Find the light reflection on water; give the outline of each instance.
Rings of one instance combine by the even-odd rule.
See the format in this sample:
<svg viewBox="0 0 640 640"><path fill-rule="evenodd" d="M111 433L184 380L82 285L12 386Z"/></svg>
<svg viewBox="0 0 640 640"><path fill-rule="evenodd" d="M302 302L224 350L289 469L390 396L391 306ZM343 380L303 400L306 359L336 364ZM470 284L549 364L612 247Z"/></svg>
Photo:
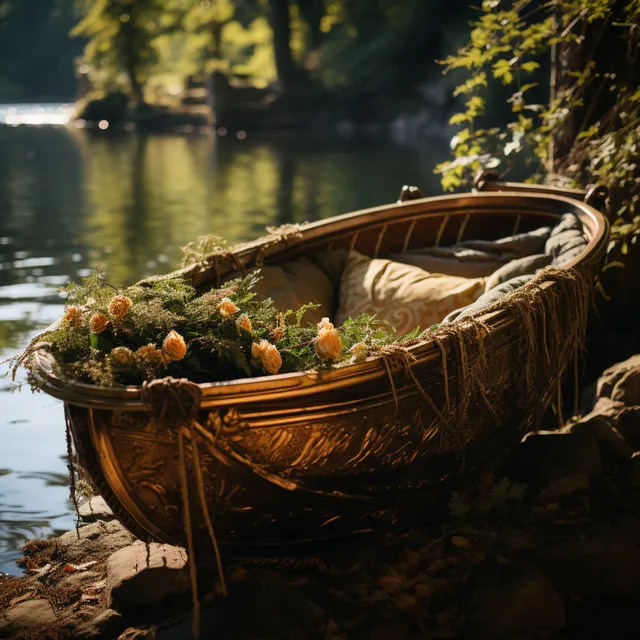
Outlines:
<svg viewBox="0 0 640 640"><path fill-rule="evenodd" d="M0 124L5 124L9 126L32 125L66 125L70 120L75 109L74 104L44 104L36 105L13 104L9 105L0 105Z"/></svg>
<svg viewBox="0 0 640 640"><path fill-rule="evenodd" d="M176 266L181 255L178 248L206 233L215 233L233 242L257 238L267 225L308 221L395 200L402 184L418 184L430 193L439 193L438 181L432 174L433 165L447 155L446 140L422 141L420 148L394 145L390 142L335 139L288 134L260 137L249 132L246 139L200 135L109 136L63 127L0 127L0 361L22 349L30 339L59 316L64 306L54 289L72 278L84 277L100 262L112 282L125 285L149 274L168 271ZM23 539L72 528L74 520L68 498L62 404L43 394L32 394L27 388L11 393L9 381L0 379L0 571L19 572L14 563Z"/></svg>

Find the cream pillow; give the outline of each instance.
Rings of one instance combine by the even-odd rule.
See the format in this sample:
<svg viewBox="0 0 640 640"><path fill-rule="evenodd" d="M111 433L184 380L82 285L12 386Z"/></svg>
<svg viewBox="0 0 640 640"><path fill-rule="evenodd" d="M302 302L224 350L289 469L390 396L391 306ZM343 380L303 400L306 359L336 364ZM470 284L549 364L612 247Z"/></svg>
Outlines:
<svg viewBox="0 0 640 640"><path fill-rule="evenodd" d="M262 298L269 297L273 299L276 307L279 311L295 310L305 304L312 302L320 305L317 309L307 311L303 317L303 323L318 323L322 318L333 315L334 301L334 287L331 281L324 271L305 257L275 266L265 266L261 268L261 278L256 287L256 293Z"/></svg>
<svg viewBox="0 0 640 640"><path fill-rule="evenodd" d="M485 278L467 278L431 273L414 266L383 259L374 259L353 251L349 255L341 278L340 299L335 319L338 325L342 324L350 317L354 318L363 313L374 314L380 319L388 321L401 337L419 326L422 331L442 321L449 313L474 302L484 292Z"/></svg>

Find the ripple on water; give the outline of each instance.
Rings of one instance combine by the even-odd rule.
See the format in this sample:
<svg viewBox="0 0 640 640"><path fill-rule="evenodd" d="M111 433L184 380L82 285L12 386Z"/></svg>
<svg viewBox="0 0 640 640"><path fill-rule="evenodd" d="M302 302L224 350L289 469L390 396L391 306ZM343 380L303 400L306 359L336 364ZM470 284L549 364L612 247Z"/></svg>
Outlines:
<svg viewBox="0 0 640 640"><path fill-rule="evenodd" d="M60 300L60 296L53 287L43 282L25 282L18 284L4 286L0 287L0 304L6 301L35 299L40 301L47 300Z"/></svg>

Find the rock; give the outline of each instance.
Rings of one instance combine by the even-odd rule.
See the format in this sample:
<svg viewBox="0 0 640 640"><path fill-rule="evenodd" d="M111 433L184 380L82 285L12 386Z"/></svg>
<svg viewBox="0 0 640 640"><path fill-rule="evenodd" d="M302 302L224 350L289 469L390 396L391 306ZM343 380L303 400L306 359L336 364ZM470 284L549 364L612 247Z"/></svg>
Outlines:
<svg viewBox="0 0 640 640"><path fill-rule="evenodd" d="M106 593L108 605L124 614L130 620L142 620L147 613L154 612L161 614L175 610L177 606L190 602L191 592L186 553L182 548L163 544L151 543L148 548L143 542L139 541L118 551L110 556L107 561Z"/></svg>
<svg viewBox="0 0 640 640"><path fill-rule="evenodd" d="M627 406L635 406L640 405L640 367L636 367L626 372L616 383L611 393L611 400L625 404Z"/></svg>
<svg viewBox="0 0 640 640"><path fill-rule="evenodd" d="M597 398L610 398L616 385L629 371L640 370L640 353L605 370L598 380L596 394ZM634 404L640 404L639 402Z"/></svg>
<svg viewBox="0 0 640 640"><path fill-rule="evenodd" d="M88 640L110 640L117 637L126 626L122 615L113 609L107 609L89 622L89 623L78 629L77 635L81 638L85 638Z"/></svg>
<svg viewBox="0 0 640 640"><path fill-rule="evenodd" d="M12 606L4 612L5 620L5 627L15 630L26 629L54 623L58 619L50 603L44 599L32 599L20 602Z"/></svg>
<svg viewBox="0 0 640 640"><path fill-rule="evenodd" d="M584 492L589 490L590 486L590 477L585 473L580 473L550 481L539 490L538 495L538 499L543 502L552 502L561 498L577 492Z"/></svg>
<svg viewBox="0 0 640 640"><path fill-rule="evenodd" d="M94 522L97 520L107 521L114 518L114 514L103 498L99 496L94 496L80 503L78 507L78 516L85 522Z"/></svg>
<svg viewBox="0 0 640 640"><path fill-rule="evenodd" d="M565 612L561 598L554 590L548 578L534 565L522 562L497 563L486 561L474 569L469 579L469 590L465 637L475 640L496 640L512 637L523 637L519 634L532 630L561 631L565 626Z"/></svg>
<svg viewBox="0 0 640 640"><path fill-rule="evenodd" d="M591 523L581 527L564 526L560 531L561 535L530 554L529 559L548 575L555 588L562 593L573 594L583 597L599 597L640 600L640 548L629 535L608 525L597 523Z"/></svg>
<svg viewBox="0 0 640 640"><path fill-rule="evenodd" d="M602 474L602 470L598 445L596 440L592 435L546 431L527 433L507 464L505 472L511 479L528 484L534 493L545 498L556 498L576 490L588 488L588 478Z"/></svg>
<svg viewBox="0 0 640 640"><path fill-rule="evenodd" d="M88 559L96 559L105 557L129 545L135 541L135 537L129 532L116 520L107 522L99 521L80 528L77 534L75 530L64 533L58 540L68 560L73 563L86 561Z"/></svg>
<svg viewBox="0 0 640 640"><path fill-rule="evenodd" d="M602 461L614 464L619 464L627 462L633 453L633 449L626 441L620 432L616 429L614 420L611 416L603 414L590 414L577 422L566 427L563 431L567 433L571 433L595 438L597 442Z"/></svg>
<svg viewBox="0 0 640 640"><path fill-rule="evenodd" d="M623 435L626 440L635 451L640 450L640 407L625 408L617 413L616 418L616 426L619 432Z"/></svg>

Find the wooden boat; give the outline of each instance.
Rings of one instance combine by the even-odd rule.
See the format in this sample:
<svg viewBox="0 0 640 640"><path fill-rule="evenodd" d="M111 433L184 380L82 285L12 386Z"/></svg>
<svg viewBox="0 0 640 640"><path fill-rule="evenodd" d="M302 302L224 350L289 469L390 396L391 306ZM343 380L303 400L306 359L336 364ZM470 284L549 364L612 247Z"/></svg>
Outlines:
<svg viewBox="0 0 640 640"><path fill-rule="evenodd" d="M580 219L587 241L584 250L561 269L546 270L490 307L428 333L398 353L369 357L363 362L324 372L293 373L202 384L161 381L148 387L104 388L55 377L47 351L36 352L36 372L46 392L64 401L79 460L117 515L138 536L208 551L213 530L218 543L231 546L277 545L391 526L424 510L434 496L448 490L448 482L460 473L489 468L524 432L537 426L546 407L557 397L561 378L580 349L585 332L588 297L608 240L608 220L579 194L526 185L502 184L483 179L484 192L414 199L332 218L263 238L211 259L207 270L187 269L181 273L203 288L240 268L271 264L337 247L350 247L372 256L431 245L447 246L466 238L493 239L555 223L568 211Z"/></svg>

